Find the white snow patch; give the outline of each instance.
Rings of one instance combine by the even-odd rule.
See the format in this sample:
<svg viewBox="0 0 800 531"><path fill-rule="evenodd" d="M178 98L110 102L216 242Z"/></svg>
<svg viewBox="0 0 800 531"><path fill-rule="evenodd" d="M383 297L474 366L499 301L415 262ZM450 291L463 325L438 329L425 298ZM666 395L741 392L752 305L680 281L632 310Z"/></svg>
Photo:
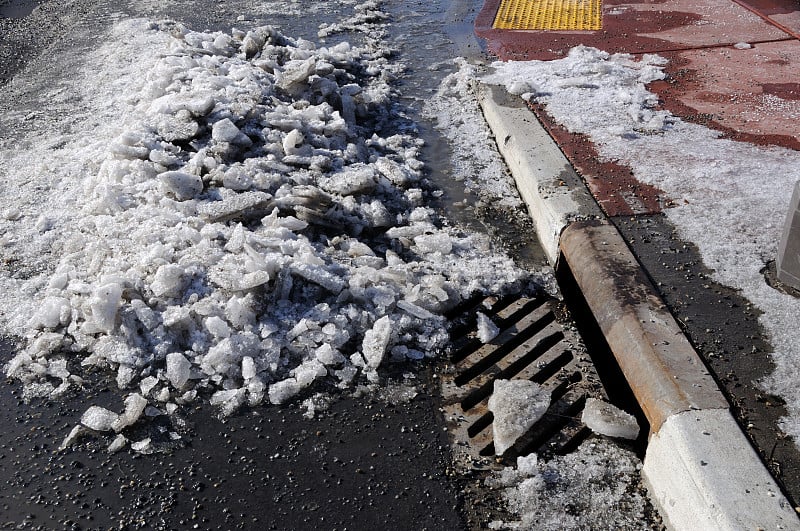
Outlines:
<svg viewBox="0 0 800 531"><path fill-rule="evenodd" d="M423 113L436 121L437 127L448 139L454 152L453 159L454 178L463 180L466 190L475 194L482 199L506 207L521 207L522 203L513 180L496 148L496 144L484 119L472 84L477 74L477 69L461 57L454 60L458 71L446 77L442 82L436 94L426 101Z"/></svg>

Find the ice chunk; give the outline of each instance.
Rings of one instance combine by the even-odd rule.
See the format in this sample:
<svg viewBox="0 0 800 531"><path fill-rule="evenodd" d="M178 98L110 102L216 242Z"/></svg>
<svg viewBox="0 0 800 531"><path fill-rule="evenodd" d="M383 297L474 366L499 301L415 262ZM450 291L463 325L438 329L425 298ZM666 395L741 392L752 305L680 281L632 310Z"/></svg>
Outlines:
<svg viewBox="0 0 800 531"><path fill-rule="evenodd" d="M116 283L111 283L99 287L94 290L89 301L92 317L97 328L105 332L112 332L116 324L116 317L121 302L122 292L122 287Z"/></svg>
<svg viewBox="0 0 800 531"><path fill-rule="evenodd" d="M256 376L257 371L254 359L250 356L244 356L242 359L242 369L241 367L242 377L246 380L250 380Z"/></svg>
<svg viewBox="0 0 800 531"><path fill-rule="evenodd" d="M164 191L172 195L180 201L192 199L203 191L203 183L201 177L182 171L168 171L157 175L163 187Z"/></svg>
<svg viewBox="0 0 800 531"><path fill-rule="evenodd" d="M397 302L397 307L418 318L423 319L430 319L436 316L424 308L413 303L405 300L401 300Z"/></svg>
<svg viewBox="0 0 800 531"><path fill-rule="evenodd" d="M139 387L141 392L144 396L148 395L153 388L158 384L158 379L152 376L148 376L139 382Z"/></svg>
<svg viewBox="0 0 800 531"><path fill-rule="evenodd" d="M268 392L269 398L272 404L282 404L288 401L300 391L301 387L295 378L288 378L270 385Z"/></svg>
<svg viewBox="0 0 800 531"><path fill-rule="evenodd" d="M210 401L211 405L215 405L220 407L220 412L223 417L231 415L234 412L243 404L246 394L246 388L236 388L238 389L221 390L214 393L211 397Z"/></svg>
<svg viewBox="0 0 800 531"><path fill-rule="evenodd" d="M150 286L153 294L159 297L179 297L188 280L184 277L185 273L184 268L176 264L167 264L159 267L154 275L154 279Z"/></svg>
<svg viewBox="0 0 800 531"><path fill-rule="evenodd" d="M425 254L432 253L440 253L444 255L449 254L452 250L452 241L450 237L447 233L442 232L438 233L421 235L414 237L414 242L417 251Z"/></svg>
<svg viewBox="0 0 800 531"><path fill-rule="evenodd" d="M137 441L131 444L131 449L137 452L145 454L151 453L152 449L151 438L146 438L139 441Z"/></svg>
<svg viewBox="0 0 800 531"><path fill-rule="evenodd" d="M63 450L67 448L76 442L80 438L88 432L87 428L80 424L74 426L59 446L59 450Z"/></svg>
<svg viewBox="0 0 800 531"><path fill-rule="evenodd" d="M346 358L342 355L340 351L334 348L329 344L326 343L316 349L315 354L317 360L326 366L339 364L345 362Z"/></svg>
<svg viewBox="0 0 800 531"><path fill-rule="evenodd" d="M364 194L369 192L374 189L377 183L375 176L375 170L370 166L365 165L354 168L350 168L319 180L319 184L325 191L345 196L356 194Z"/></svg>
<svg viewBox="0 0 800 531"><path fill-rule="evenodd" d="M640 430L638 423L635 417L611 404L604 401L593 398L587 398L581 420L584 424L596 433L607 436L633 440L637 438Z"/></svg>
<svg viewBox="0 0 800 531"><path fill-rule="evenodd" d="M294 369L293 375L296 380L299 387L304 388L309 386L318 378L324 377L327 373L327 370L323 364L315 359L313 360L307 360Z"/></svg>
<svg viewBox="0 0 800 531"><path fill-rule="evenodd" d="M536 383L528 380L495 380L493 392L488 402L488 409L494 414L493 429L495 455L502 455L545 414L550 404L550 393Z"/></svg>
<svg viewBox="0 0 800 531"><path fill-rule="evenodd" d="M90 406L84 413L81 418L81 424L95 431L112 431L113 427L119 416L118 414L105 408L98 406Z"/></svg>
<svg viewBox="0 0 800 531"><path fill-rule="evenodd" d="M116 432L120 432L125 428L136 423L142 415L148 403L147 400L137 393L133 393L125 399L125 410L115 421L112 426L112 429Z"/></svg>
<svg viewBox="0 0 800 531"><path fill-rule="evenodd" d="M123 449L128 443L128 439L123 435L119 433L109 445L107 449L108 453L112 454L117 452Z"/></svg>
<svg viewBox="0 0 800 531"><path fill-rule="evenodd" d="M263 192L249 191L231 195L220 201L216 201L206 202L198 205L197 210L200 215L207 220L212 222L217 221L228 221L235 218L260 217L264 215L266 210L271 210L275 206L270 206L272 195Z"/></svg>
<svg viewBox="0 0 800 531"><path fill-rule="evenodd" d="M191 363L186 358L183 354L176 352L167 354L166 359L166 375L172 385L179 390L185 386L190 376Z"/></svg>
<svg viewBox="0 0 800 531"><path fill-rule="evenodd" d="M499 329L489 317L480 312L476 312L477 322L477 333L479 340L483 343L487 343L496 337L499 333Z"/></svg>
<svg viewBox="0 0 800 531"><path fill-rule="evenodd" d="M223 142L232 143L238 138L241 132L237 126L228 118L225 118L215 123L212 127L212 139L217 142Z"/></svg>
<svg viewBox="0 0 800 531"><path fill-rule="evenodd" d="M207 330L217 338L226 338L231 336L231 329L224 320L217 316L210 316L205 319L205 326Z"/></svg>
<svg viewBox="0 0 800 531"><path fill-rule="evenodd" d="M362 351L368 367L374 368L378 368L385 358L390 340L392 331L392 323L389 316L384 316L377 320L371 329L365 332L362 344Z"/></svg>
<svg viewBox="0 0 800 531"><path fill-rule="evenodd" d="M63 297L47 297L42 303L31 321L30 326L33 328L44 328L53 329L59 326L65 326L69 324L72 310L69 300Z"/></svg>
<svg viewBox="0 0 800 531"><path fill-rule="evenodd" d="M345 286L345 281L322 267L313 264L296 262L291 264L291 271L295 274L323 287L337 295Z"/></svg>
<svg viewBox="0 0 800 531"><path fill-rule="evenodd" d="M734 44L734 48L740 50L751 49L752 45L746 42L736 42L738 43Z"/></svg>
<svg viewBox="0 0 800 531"><path fill-rule="evenodd" d="M302 148L305 137L299 129L294 129L287 134L282 143L283 148L286 155L302 155L307 153L308 149L304 151Z"/></svg>

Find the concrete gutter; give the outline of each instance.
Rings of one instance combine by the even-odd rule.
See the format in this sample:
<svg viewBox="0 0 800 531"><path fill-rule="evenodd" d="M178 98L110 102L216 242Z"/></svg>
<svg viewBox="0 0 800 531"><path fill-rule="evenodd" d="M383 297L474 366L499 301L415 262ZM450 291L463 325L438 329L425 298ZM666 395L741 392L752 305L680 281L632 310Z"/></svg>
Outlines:
<svg viewBox="0 0 800 531"><path fill-rule="evenodd" d="M728 403L618 231L607 220L564 155L521 100L508 95L502 87L479 85L476 89L485 116L535 223L537 234L553 267L569 267L652 428L644 461L643 476L653 500L668 527L677 530L716 529L800 529L800 520L731 414Z"/></svg>

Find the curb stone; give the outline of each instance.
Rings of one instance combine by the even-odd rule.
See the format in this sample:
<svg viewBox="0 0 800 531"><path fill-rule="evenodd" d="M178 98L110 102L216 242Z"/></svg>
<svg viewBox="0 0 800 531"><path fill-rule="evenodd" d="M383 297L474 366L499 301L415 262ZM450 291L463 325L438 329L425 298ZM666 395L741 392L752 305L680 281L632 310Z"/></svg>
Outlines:
<svg viewBox="0 0 800 531"><path fill-rule="evenodd" d="M533 219L537 234L553 267L568 264L613 353L652 427L642 473L651 497L669 528L677 530L714 529L800 529L800 519L732 416L727 401L617 230L609 223L561 151L520 98L511 97L502 87L479 84L476 91L485 117Z"/></svg>

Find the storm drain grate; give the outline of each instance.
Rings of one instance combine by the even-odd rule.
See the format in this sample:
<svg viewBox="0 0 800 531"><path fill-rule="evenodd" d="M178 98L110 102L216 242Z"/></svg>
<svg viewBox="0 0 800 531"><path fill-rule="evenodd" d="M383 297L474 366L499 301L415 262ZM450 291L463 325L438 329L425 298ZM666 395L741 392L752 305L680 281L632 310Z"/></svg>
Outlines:
<svg viewBox="0 0 800 531"><path fill-rule="evenodd" d="M551 392L551 404L546 414L503 455L504 459L514 460L517 456L536 452L543 455L565 454L573 450L592 433L579 421L584 405L588 397L606 399L605 392L591 360L576 331L556 318L560 303L555 299L543 295L535 298L477 299L461 306L453 317L450 332L456 344L443 379L443 391L448 428L457 453L477 464L483 458L494 456L492 415L487 406L496 379L526 379L538 383ZM490 318L501 331L494 339L484 345L477 337L477 316L479 312Z"/></svg>
<svg viewBox="0 0 800 531"><path fill-rule="evenodd" d="M602 0L502 0L493 25L494 29L527 30L578 30L589 31L602 29Z"/></svg>

